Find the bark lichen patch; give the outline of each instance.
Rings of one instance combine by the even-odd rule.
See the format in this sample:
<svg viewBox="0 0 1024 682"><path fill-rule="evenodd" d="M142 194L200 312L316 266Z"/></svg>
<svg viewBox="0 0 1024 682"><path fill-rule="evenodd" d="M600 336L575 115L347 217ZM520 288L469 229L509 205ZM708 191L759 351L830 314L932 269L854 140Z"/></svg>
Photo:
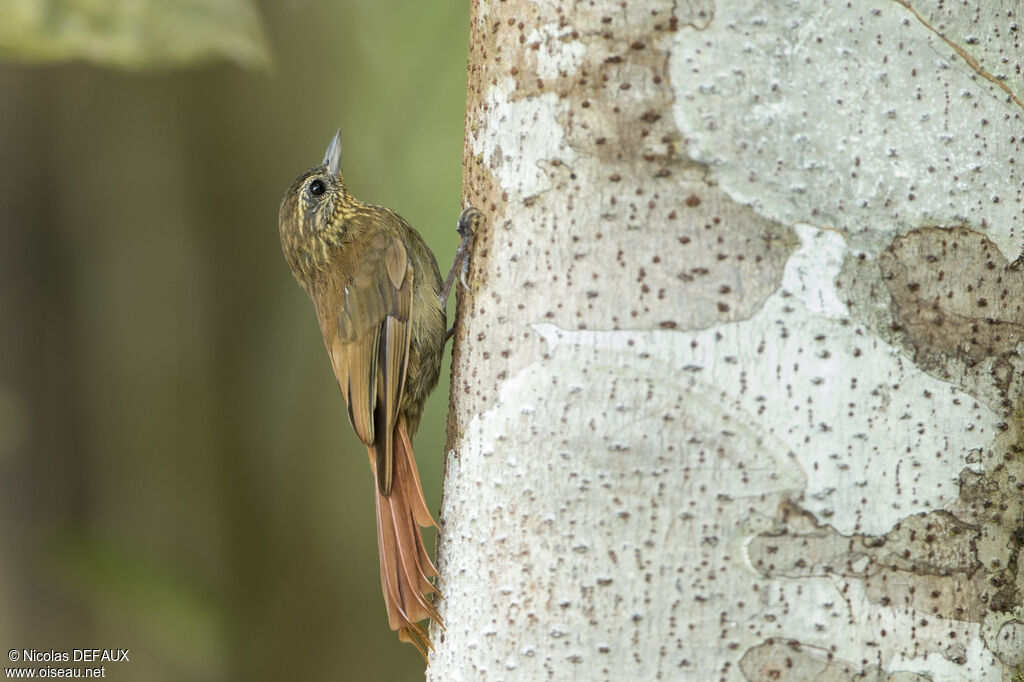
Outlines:
<svg viewBox="0 0 1024 682"><path fill-rule="evenodd" d="M874 665L863 666L854 662L837 659L826 647L804 645L800 641L771 638L745 651L740 661L740 668L747 682L802 682L808 680L826 680L830 682L884 682L891 679ZM905 678L905 682L924 682L931 678L915 675L911 678Z"/></svg>
<svg viewBox="0 0 1024 682"><path fill-rule="evenodd" d="M986 590L981 599L988 613L988 642L992 649L993 631L1003 619L1019 613L1024 603L1024 564L1020 552L1024 544L1024 440L1021 435L1024 431L1019 408L1014 417L1007 425L1007 429L995 440L992 449L979 452L977 458L985 467L978 473L964 472L961 476L959 501L950 510L960 517L978 525L982 532L977 542L979 559L986 569Z"/></svg>
<svg viewBox="0 0 1024 682"><path fill-rule="evenodd" d="M977 543L982 531L979 527L966 524L947 512L939 511L916 514L903 519L890 532L876 536L860 534L843 535L790 502L782 507L782 526L752 539L748 545L748 555L753 567L769 576L795 579L828 576L862 580L867 600L877 605L900 609L911 609L926 616L981 623L986 612L982 597L987 590L986 573L977 556ZM936 646L941 649L945 644L941 641Z"/></svg>
<svg viewBox="0 0 1024 682"><path fill-rule="evenodd" d="M1024 270L1010 269L1006 258L985 234L965 227L926 227L913 230L895 239L877 258L882 276L892 300L895 320L919 361L934 360L934 356L957 356L970 365L990 357L1016 353L1016 348L1024 339Z"/></svg>
<svg viewBox="0 0 1024 682"><path fill-rule="evenodd" d="M1010 266L986 235L968 228L924 227L909 231L880 248L877 257L855 250L844 262L835 284L850 311L851 318L867 325L875 335L900 348L919 367L938 379L956 384L1009 422L1024 397L1024 382L1020 381L1024 365L1016 347L1024 337L1024 314L1020 300L1024 289L1024 271Z"/></svg>

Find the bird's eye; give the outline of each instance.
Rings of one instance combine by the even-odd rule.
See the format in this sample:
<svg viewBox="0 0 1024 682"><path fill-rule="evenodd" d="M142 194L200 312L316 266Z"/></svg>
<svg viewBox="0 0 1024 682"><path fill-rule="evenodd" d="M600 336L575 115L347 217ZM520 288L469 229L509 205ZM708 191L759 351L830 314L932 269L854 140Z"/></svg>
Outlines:
<svg viewBox="0 0 1024 682"><path fill-rule="evenodd" d="M321 196L326 190L326 186L324 182L319 179L315 179L309 186L309 190L312 195L317 196Z"/></svg>

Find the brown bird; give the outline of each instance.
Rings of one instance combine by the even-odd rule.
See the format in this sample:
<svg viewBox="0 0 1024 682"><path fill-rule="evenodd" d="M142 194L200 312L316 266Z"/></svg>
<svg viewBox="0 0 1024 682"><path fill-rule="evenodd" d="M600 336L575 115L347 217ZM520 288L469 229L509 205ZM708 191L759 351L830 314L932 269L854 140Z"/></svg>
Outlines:
<svg viewBox="0 0 1024 682"><path fill-rule="evenodd" d="M481 214L468 208L459 219L460 246L447 280L443 285L435 258L415 229L390 209L361 202L347 191L340 170L340 130L331 141L322 163L301 174L285 192L278 215L282 249L293 274L312 299L332 367L348 409L348 418L367 450L376 481L376 508L381 579L389 626L426 656L432 644L420 621L429 618L442 623L428 595L438 591L429 579L438 575L424 547L419 527L435 525L423 496L411 445L428 393L435 387L447 338L445 304L457 269L465 270L472 224Z"/></svg>

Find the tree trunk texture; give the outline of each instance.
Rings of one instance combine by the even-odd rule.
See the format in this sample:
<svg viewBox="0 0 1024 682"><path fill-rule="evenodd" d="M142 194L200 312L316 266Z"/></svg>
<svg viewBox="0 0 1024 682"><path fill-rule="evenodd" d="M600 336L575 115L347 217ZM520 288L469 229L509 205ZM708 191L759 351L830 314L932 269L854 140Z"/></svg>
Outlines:
<svg viewBox="0 0 1024 682"><path fill-rule="evenodd" d="M432 680L1019 680L1024 678L1021 547L1024 542L1024 423L1021 410L1024 271L1011 266L1024 237L1021 5L1015 2L656 0L650 2L475 0L471 25L465 179L467 202L483 208L492 221L477 242L457 340L440 547L444 620L427 677Z"/></svg>

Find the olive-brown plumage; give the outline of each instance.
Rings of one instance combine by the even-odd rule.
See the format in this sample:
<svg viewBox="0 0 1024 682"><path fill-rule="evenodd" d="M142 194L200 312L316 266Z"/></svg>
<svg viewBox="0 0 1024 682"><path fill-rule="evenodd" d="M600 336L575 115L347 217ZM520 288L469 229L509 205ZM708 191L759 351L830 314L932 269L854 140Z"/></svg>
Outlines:
<svg viewBox="0 0 1024 682"><path fill-rule="evenodd" d="M291 184L280 205L279 224L282 248L293 274L312 299L328 354L356 434L367 447L376 481L378 537L382 586L390 627L425 654L431 643L419 621L428 618L441 621L427 595L437 591L428 579L438 575L423 546L418 526L435 525L423 499L410 441L419 423L425 399L437 382L446 336L446 315L441 297L442 283L436 260L417 232L402 218L389 209L360 202L346 190L340 170L340 141L336 134L321 165L304 172Z"/></svg>

